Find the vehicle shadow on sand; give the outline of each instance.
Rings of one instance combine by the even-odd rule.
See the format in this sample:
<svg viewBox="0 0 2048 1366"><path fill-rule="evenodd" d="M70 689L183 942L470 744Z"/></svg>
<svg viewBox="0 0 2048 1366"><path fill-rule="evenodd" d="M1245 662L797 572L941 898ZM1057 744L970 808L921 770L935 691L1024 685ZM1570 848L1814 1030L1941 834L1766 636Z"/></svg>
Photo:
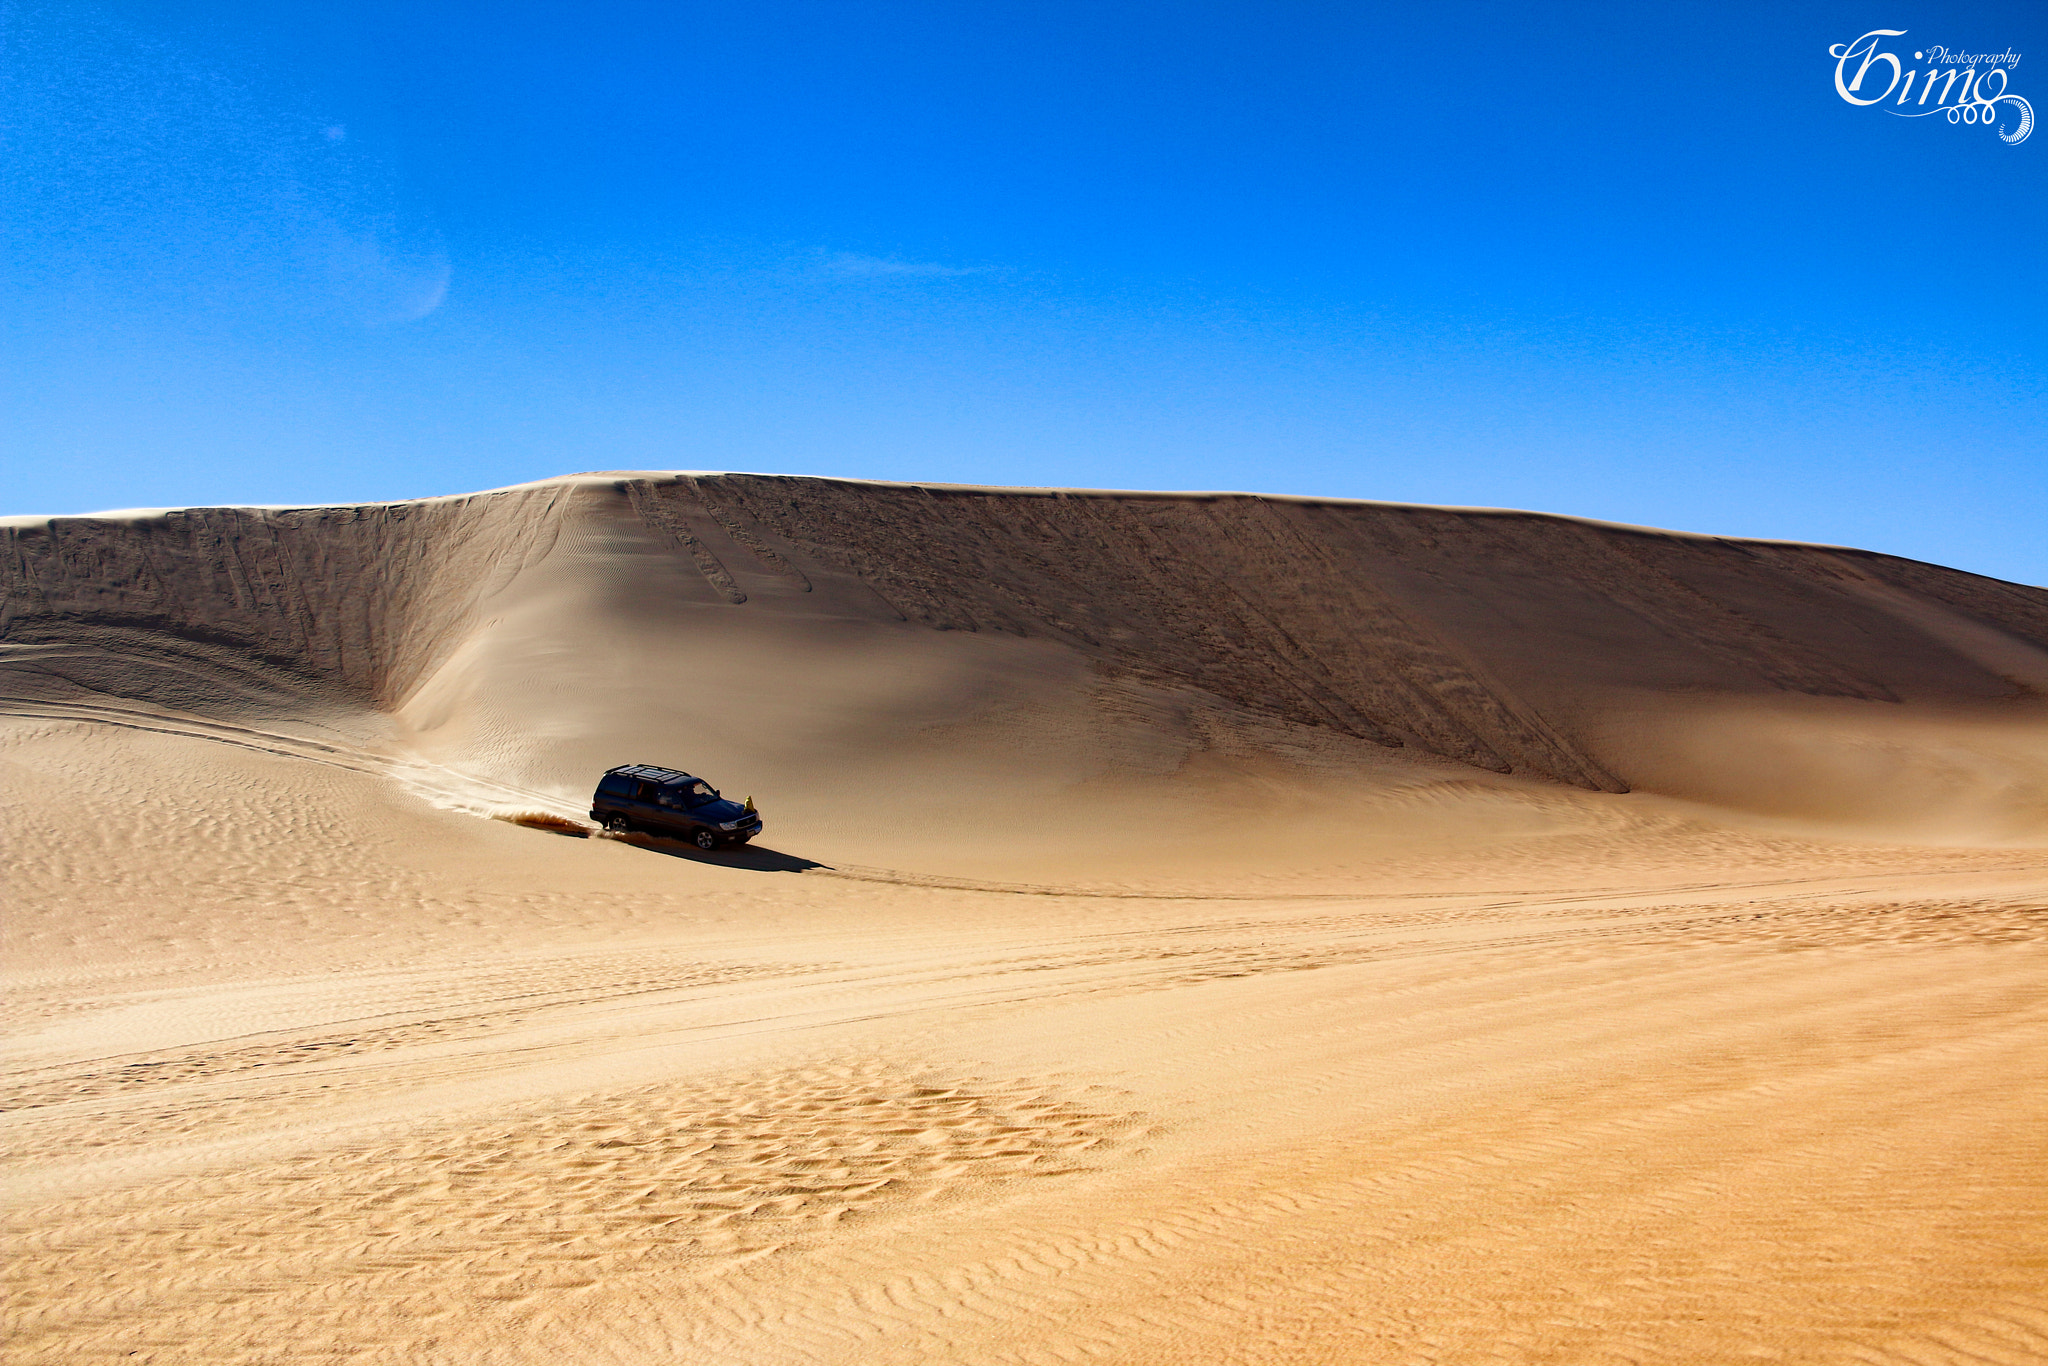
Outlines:
<svg viewBox="0 0 2048 1366"><path fill-rule="evenodd" d="M707 865L760 872L799 873L811 870L830 870L830 865L757 845L706 851L684 842L641 833L606 836L614 841L657 854Z"/></svg>

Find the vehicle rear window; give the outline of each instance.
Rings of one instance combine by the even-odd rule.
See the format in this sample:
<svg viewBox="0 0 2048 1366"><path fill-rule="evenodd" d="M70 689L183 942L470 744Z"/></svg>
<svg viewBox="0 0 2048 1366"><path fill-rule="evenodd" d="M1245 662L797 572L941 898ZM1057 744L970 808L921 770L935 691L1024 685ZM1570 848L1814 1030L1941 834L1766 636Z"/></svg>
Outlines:
<svg viewBox="0 0 2048 1366"><path fill-rule="evenodd" d="M629 796L637 785L633 780L622 775L608 775L600 780L598 791L605 794L619 796Z"/></svg>

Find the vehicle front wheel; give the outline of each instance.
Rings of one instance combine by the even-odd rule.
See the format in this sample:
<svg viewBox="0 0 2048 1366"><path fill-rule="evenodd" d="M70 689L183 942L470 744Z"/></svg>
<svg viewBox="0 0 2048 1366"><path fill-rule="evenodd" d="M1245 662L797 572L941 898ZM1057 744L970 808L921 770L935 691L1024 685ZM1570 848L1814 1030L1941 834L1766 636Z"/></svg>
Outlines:
<svg viewBox="0 0 2048 1366"><path fill-rule="evenodd" d="M718 836L712 831L708 829L698 829L693 836L693 842L700 850L709 851L716 849L720 842Z"/></svg>

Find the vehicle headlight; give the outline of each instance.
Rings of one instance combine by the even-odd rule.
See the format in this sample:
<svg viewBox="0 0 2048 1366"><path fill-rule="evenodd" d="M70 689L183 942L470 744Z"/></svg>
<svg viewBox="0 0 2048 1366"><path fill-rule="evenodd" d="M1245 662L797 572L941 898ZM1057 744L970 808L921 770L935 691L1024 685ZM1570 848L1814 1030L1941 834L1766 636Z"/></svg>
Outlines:
<svg viewBox="0 0 2048 1366"><path fill-rule="evenodd" d="M745 821L729 821L721 824L720 829L729 831L739 828Z"/></svg>

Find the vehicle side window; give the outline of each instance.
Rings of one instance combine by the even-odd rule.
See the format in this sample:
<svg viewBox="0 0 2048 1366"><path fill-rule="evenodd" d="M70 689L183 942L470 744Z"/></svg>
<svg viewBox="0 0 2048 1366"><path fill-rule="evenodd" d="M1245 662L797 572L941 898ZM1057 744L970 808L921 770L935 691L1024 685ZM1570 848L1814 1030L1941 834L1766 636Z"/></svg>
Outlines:
<svg viewBox="0 0 2048 1366"><path fill-rule="evenodd" d="M600 782L599 791L607 795L623 797L631 794L635 785L632 780L620 775L607 775Z"/></svg>

